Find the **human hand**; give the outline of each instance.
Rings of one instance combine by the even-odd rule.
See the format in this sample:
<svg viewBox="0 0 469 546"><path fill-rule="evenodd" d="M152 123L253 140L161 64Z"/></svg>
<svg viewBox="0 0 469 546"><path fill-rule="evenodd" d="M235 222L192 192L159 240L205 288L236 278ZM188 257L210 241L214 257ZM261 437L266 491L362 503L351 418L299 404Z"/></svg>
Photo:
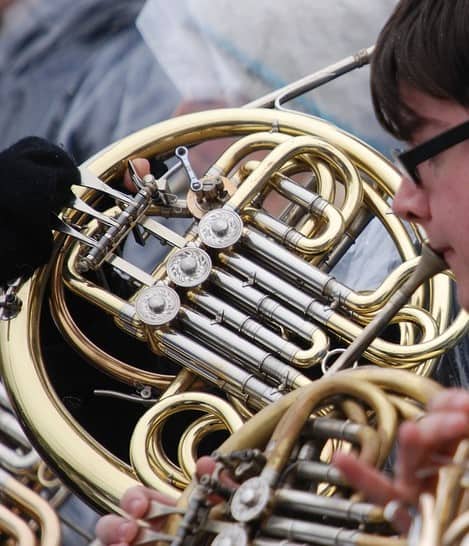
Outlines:
<svg viewBox="0 0 469 546"><path fill-rule="evenodd" d="M103 545L112 546L128 546L134 542L138 535L140 528L137 520L145 517L150 509L152 501L156 501L169 507L176 505L173 500L154 490L140 486L129 488L122 498L120 504L120 508L129 516L126 518L112 514L106 515L99 519L96 526L96 536ZM161 529L165 521L165 517L152 519L152 529L156 531Z"/></svg>
<svg viewBox="0 0 469 546"><path fill-rule="evenodd" d="M357 459L352 454L338 453L334 457L333 463L350 485L364 493L369 501L384 506L391 501L399 501L403 506L395 511L392 523L399 532L407 532L411 522L410 516L404 505L415 506L421 493L435 491L437 474L436 469L450 459L461 440L469 436L469 393L461 389L447 389L436 396L427 407L428 413L419 421L407 421L401 425L398 435L397 455L393 479Z"/></svg>
<svg viewBox="0 0 469 546"><path fill-rule="evenodd" d="M150 173L150 163L147 159L143 158L136 158L132 160L132 163L138 176L141 178ZM131 174L129 168L127 168L124 174L123 184L126 189L134 194L138 189L132 180Z"/></svg>
<svg viewBox="0 0 469 546"><path fill-rule="evenodd" d="M0 248L0 285L18 277L31 275L36 268L47 263L52 253L53 243L51 220L51 213L58 213L72 197L71 186L80 184L80 172L73 159L63 149L43 139L36 137L27 137L0 153L0 175L2 194L2 200L0 206L0 233L2 237L2 244ZM133 161L138 174L142 177L150 172L149 160L138 158ZM135 192L135 187L127 170L124 177L124 185L130 191Z"/></svg>
<svg viewBox="0 0 469 546"><path fill-rule="evenodd" d="M145 519L151 509L152 501L156 501L169 507L175 505L175 501L156 491L142 486L136 486L127 490L120 502L120 506L128 517L124 517L111 514L103 516L98 522L96 528L96 535L101 544L105 546L129 546L134 543L138 536L140 528L137 519ZM201 457L197 462L196 475L200 476L213 473L216 463L214 459L210 457ZM165 516L151 519L151 526L152 530L157 531L161 530L166 520ZM228 477L222 476L223 482L228 485L235 484ZM220 499L213 497L211 500L215 503Z"/></svg>
<svg viewBox="0 0 469 546"><path fill-rule="evenodd" d="M51 213L57 213L71 197L70 185L80 183L80 173L72 158L61 148L43 139L36 137L27 137L0 153L0 182L2 197L0 204L0 232L2 243L0 247L0 283L5 283L18 277L31 275L35 269L48 261L52 252L53 240L51 228Z"/></svg>

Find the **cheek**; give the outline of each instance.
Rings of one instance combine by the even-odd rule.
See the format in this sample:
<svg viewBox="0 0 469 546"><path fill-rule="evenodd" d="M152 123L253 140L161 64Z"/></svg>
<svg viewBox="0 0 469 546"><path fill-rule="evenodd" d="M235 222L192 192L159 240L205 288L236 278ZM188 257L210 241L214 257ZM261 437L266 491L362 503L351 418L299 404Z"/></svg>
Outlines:
<svg viewBox="0 0 469 546"><path fill-rule="evenodd" d="M433 187L429 196L432 219L444 229L446 225L451 230L455 229L459 233L462 229L468 234L469 226L469 164L467 172L462 166L458 169L454 168L447 171L444 180L438 180L438 183ZM452 235L449 231L448 235Z"/></svg>

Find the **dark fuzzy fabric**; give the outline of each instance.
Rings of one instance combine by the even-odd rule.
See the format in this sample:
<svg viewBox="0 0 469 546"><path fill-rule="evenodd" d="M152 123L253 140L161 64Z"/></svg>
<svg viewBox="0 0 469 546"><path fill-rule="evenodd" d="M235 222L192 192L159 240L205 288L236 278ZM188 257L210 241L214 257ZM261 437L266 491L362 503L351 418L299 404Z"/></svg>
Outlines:
<svg viewBox="0 0 469 546"><path fill-rule="evenodd" d="M1 188L0 211L0 284L23 275L29 275L39 266L47 262L52 250L51 212L58 212L71 197L70 185L80 183L80 173L71 157L62 149L40 138L28 137L15 144L0 154L0 182Z"/></svg>

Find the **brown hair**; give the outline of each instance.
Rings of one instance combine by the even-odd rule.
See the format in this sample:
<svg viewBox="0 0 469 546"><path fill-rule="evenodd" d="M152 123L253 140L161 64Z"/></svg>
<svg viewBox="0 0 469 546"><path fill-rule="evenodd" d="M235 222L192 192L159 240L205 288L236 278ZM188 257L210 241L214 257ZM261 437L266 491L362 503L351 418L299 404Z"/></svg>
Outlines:
<svg viewBox="0 0 469 546"><path fill-rule="evenodd" d="M451 100L469 108L469 0L401 0L380 34L376 46L371 65L371 89L373 102L377 118L384 128L399 139L408 140L421 121L416 113L405 104L400 95L400 86L403 84L437 98Z"/></svg>

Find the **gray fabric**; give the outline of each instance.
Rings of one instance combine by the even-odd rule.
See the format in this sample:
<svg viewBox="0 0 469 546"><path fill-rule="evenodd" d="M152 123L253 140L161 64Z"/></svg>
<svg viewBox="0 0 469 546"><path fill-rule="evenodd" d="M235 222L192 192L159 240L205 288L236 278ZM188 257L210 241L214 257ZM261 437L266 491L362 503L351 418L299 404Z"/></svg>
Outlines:
<svg viewBox="0 0 469 546"><path fill-rule="evenodd" d="M332 2L324 0L255 0L238 0L234 3L230 0L178 0L178 10L165 0L148 0L136 23L158 60L173 79L183 96L194 99L210 97L222 98L230 104L237 105L247 102L338 61L372 45L397 0L343 0ZM369 69L365 67L305 95L289 105L329 120L363 139L387 153L393 142L378 124L373 115L369 90ZM181 42L190 44L189 48L177 47Z"/></svg>
<svg viewBox="0 0 469 546"><path fill-rule="evenodd" d="M143 4L141 0L20 0L6 14L0 38L0 150L24 136L33 134L47 138L61 145L80 162L84 160L113 141L140 128L170 116L179 101L178 93L142 40L134 22Z"/></svg>
<svg viewBox="0 0 469 546"><path fill-rule="evenodd" d="M134 23L143 3L139 0L19 0L5 15L0 35L0 151L26 135L42 136L64 147L80 163L113 141L138 129L170 116L179 101L178 93L143 41ZM97 514L72 495L61 511L62 517L81 526L82 531L92 538ZM64 524L63 546L84 546L89 541Z"/></svg>

